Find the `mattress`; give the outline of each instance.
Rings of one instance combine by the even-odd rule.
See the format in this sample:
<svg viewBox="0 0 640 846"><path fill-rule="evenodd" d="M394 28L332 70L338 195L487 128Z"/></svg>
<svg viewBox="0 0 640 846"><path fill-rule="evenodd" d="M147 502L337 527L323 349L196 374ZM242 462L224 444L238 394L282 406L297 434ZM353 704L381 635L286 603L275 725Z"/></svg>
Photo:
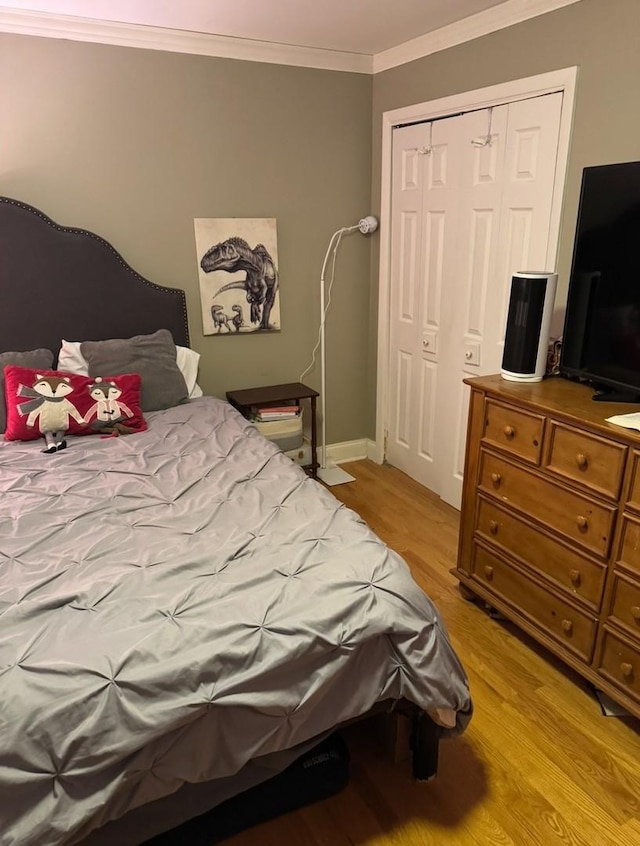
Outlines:
<svg viewBox="0 0 640 846"><path fill-rule="evenodd" d="M64 452L43 456L40 443L0 442L0 829L2 846L58 846L75 842L107 821L178 790L182 785L228 777L256 758L292 748L368 711L378 701L404 698L450 721L450 732L463 731L473 711L467 681L436 608L413 580L406 564L377 538L365 523L285 456L226 402L206 397L148 415L149 431L119 438L76 437Z"/></svg>

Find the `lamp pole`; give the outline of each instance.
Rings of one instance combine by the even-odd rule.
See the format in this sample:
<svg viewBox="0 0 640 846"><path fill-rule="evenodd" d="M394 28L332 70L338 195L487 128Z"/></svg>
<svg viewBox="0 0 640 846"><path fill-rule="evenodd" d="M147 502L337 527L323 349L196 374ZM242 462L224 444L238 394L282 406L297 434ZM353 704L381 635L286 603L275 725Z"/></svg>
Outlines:
<svg viewBox="0 0 640 846"><path fill-rule="evenodd" d="M334 262L341 239L344 234L357 230L364 234L368 234L375 231L378 225L377 219L371 215L360 220L358 224L348 227L343 227L334 232L330 239L323 263L320 280L320 303L321 309L320 332L320 354L321 376L320 406L321 414L321 464L317 476L328 485L334 485L349 481L354 481L354 477L337 467L327 468L326 451L326 358L325 329L326 315L329 304L325 302L326 298L325 285L325 274L330 255L333 250ZM329 303L331 292L331 284L329 290Z"/></svg>

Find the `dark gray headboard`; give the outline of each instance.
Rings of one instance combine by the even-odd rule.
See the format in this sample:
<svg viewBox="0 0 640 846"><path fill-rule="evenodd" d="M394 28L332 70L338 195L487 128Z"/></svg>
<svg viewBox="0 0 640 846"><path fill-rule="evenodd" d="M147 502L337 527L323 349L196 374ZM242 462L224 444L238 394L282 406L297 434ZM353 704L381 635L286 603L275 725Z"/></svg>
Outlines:
<svg viewBox="0 0 640 846"><path fill-rule="evenodd" d="M20 351L43 347L51 349L57 357L61 339L73 341L124 338L165 328L170 330L177 345L189 346L189 337L185 294L182 290L160 286L149 281L133 270L107 241L88 231L60 226L38 210L14 199L0 197L0 351Z"/></svg>

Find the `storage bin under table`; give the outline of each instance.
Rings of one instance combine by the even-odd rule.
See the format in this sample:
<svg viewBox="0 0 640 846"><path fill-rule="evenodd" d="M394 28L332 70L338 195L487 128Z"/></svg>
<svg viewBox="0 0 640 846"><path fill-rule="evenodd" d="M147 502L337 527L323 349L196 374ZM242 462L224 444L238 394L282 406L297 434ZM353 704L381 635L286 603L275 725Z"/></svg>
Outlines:
<svg viewBox="0 0 640 846"><path fill-rule="evenodd" d="M302 416L298 415L291 418L285 418L281 420L267 421L253 421L256 428L268 439L277 444L282 451L297 449L303 444L303 435Z"/></svg>

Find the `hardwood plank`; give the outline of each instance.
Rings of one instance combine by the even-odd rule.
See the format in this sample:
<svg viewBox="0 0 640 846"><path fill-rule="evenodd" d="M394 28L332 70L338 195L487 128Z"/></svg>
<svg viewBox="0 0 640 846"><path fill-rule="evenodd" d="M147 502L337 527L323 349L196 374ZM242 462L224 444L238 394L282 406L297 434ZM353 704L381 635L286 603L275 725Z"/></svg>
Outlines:
<svg viewBox="0 0 640 846"><path fill-rule="evenodd" d="M511 763L513 770L512 778L519 779L554 804L545 811L540 805L541 813L536 830L540 832L546 829L541 842L582 843L606 843L613 826L622 822L617 801L609 802L606 793L608 785L599 786L592 774L581 773L581 766L588 753L572 761L568 768L569 756L560 736L555 731L555 722L547 720L548 712L543 709L533 714L523 709L521 701L504 702L492 691L486 698L487 709L476 728L482 739L483 746L495 767L497 754L503 760L498 779ZM522 812L522 802L510 802L512 811ZM534 735L530 729L532 721L539 727ZM582 838L581 832L588 833L591 840ZM549 783L556 787L550 795ZM527 816L528 799L523 810Z"/></svg>

